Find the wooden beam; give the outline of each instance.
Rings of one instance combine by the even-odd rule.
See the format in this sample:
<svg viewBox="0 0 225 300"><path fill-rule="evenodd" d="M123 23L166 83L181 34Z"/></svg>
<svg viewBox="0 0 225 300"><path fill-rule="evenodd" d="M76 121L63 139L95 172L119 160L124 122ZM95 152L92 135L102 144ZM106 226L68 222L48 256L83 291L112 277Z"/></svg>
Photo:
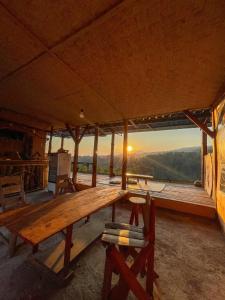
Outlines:
<svg viewBox="0 0 225 300"><path fill-rule="evenodd" d="M122 189L125 190L126 190L126 181L127 165L127 150L128 134L128 122L126 119L124 122L124 131L123 148L123 154L122 171Z"/></svg>
<svg viewBox="0 0 225 300"><path fill-rule="evenodd" d="M99 128L97 127L95 127L95 137L94 142L93 157L93 161L92 178L92 187L95 187L96 186L97 170L97 156L98 144Z"/></svg>
<svg viewBox="0 0 225 300"><path fill-rule="evenodd" d="M52 149L52 145L53 131L53 127L52 125L51 129L49 142L48 153L48 154L51 153Z"/></svg>
<svg viewBox="0 0 225 300"><path fill-rule="evenodd" d="M114 146L115 136L115 132L113 129L112 133L111 144L111 149L110 160L109 173L110 177L116 176L114 174Z"/></svg>
<svg viewBox="0 0 225 300"><path fill-rule="evenodd" d="M80 133L79 142L80 143L85 134L89 127L89 125L87 125L83 130L81 134Z"/></svg>
<svg viewBox="0 0 225 300"><path fill-rule="evenodd" d="M202 136L201 153L201 177L202 185L204 188L205 184L205 161L204 157L207 153L207 135L203 130L202 132Z"/></svg>
<svg viewBox="0 0 225 300"><path fill-rule="evenodd" d="M190 111L186 110L185 109L184 113L186 117L198 127L201 129L208 135L213 139L215 136L215 135L214 131L211 131L207 126L207 125L198 120Z"/></svg>
<svg viewBox="0 0 225 300"><path fill-rule="evenodd" d="M130 124L136 128L137 130L138 127L133 120L129 120Z"/></svg>
<svg viewBox="0 0 225 300"><path fill-rule="evenodd" d="M75 141L74 153L73 170L73 183L76 184L77 182L78 165L79 146L79 142L80 128L79 126L76 126L75 131L75 137L74 135Z"/></svg>
<svg viewBox="0 0 225 300"><path fill-rule="evenodd" d="M65 124L67 130L70 134L74 141L75 144L76 142L76 137L72 129L68 123Z"/></svg>

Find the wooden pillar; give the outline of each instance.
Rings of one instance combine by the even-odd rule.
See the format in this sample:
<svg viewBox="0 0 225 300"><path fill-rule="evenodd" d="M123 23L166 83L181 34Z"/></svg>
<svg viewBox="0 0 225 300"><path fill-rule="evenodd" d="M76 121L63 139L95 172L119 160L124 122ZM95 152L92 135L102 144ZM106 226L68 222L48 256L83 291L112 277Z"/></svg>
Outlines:
<svg viewBox="0 0 225 300"><path fill-rule="evenodd" d="M52 144L53 132L53 127L51 127L50 137L49 142L48 153L51 153L52 148Z"/></svg>
<svg viewBox="0 0 225 300"><path fill-rule="evenodd" d="M204 157L207 153L207 135L202 129L202 136L201 153L201 177L202 185L204 188L205 178L204 174L205 164Z"/></svg>
<svg viewBox="0 0 225 300"><path fill-rule="evenodd" d="M213 195L212 193L214 202L215 200L216 206L216 211L217 209L217 193L218 169L218 159L217 150L218 152L217 145L217 137L216 120L216 111L217 110L213 109L212 114L212 126L215 133L215 136L213 140Z"/></svg>
<svg viewBox="0 0 225 300"><path fill-rule="evenodd" d="M98 142L99 129L97 126L95 129L94 149L93 150L93 160L92 177L92 187L95 187L96 186L97 170L97 158Z"/></svg>
<svg viewBox="0 0 225 300"><path fill-rule="evenodd" d="M111 146L110 162L110 168L109 173L110 177L113 177L114 175L114 147L115 133L116 132L112 131Z"/></svg>
<svg viewBox="0 0 225 300"><path fill-rule="evenodd" d="M124 122L124 131L123 148L123 154L122 171L122 189L125 190L126 188L126 180L127 164L127 152L128 136L128 122L126 119Z"/></svg>
<svg viewBox="0 0 225 300"><path fill-rule="evenodd" d="M74 143L75 141L74 153L73 170L73 183L76 184L77 180L78 166L78 162L79 146L79 141L80 131L80 127L78 126L76 126L75 131L75 139Z"/></svg>
<svg viewBox="0 0 225 300"><path fill-rule="evenodd" d="M62 136L61 139L61 149L63 149L64 145L64 136Z"/></svg>

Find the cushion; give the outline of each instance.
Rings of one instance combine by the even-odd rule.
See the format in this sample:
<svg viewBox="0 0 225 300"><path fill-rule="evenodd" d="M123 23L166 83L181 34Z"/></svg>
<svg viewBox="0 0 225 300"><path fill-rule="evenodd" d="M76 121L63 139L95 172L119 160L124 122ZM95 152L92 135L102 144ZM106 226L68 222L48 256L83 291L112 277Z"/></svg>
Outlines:
<svg viewBox="0 0 225 300"><path fill-rule="evenodd" d="M107 222L106 227L104 231L103 230L102 241L115 244L122 246L130 246L140 248L144 247L146 245L146 241L145 241L143 232L143 228L138 227L131 225L123 223L108 223Z"/></svg>

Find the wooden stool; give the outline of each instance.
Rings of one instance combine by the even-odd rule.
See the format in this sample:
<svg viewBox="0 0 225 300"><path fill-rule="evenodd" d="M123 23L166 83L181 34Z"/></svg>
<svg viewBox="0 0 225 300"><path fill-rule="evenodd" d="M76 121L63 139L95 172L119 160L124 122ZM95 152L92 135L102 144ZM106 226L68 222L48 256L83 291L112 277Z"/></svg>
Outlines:
<svg viewBox="0 0 225 300"><path fill-rule="evenodd" d="M132 225L134 222L135 220L135 225L138 226L139 224L139 205L142 205L146 203L146 200L144 198L138 197L130 197L129 200L132 204L132 209L130 218L130 222L128 222Z"/></svg>

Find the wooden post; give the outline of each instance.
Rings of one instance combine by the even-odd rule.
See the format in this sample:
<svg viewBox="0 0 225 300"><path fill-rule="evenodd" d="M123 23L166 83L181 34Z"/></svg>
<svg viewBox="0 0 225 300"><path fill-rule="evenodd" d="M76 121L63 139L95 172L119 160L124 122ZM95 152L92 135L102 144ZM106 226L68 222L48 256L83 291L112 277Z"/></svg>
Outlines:
<svg viewBox="0 0 225 300"><path fill-rule="evenodd" d="M49 142L48 153L51 153L52 148L52 144L53 132L53 127L51 127L50 137Z"/></svg>
<svg viewBox="0 0 225 300"><path fill-rule="evenodd" d="M126 180L127 164L127 150L128 134L128 122L126 119L124 122L124 131L123 148L123 154L122 171L122 189L125 190L126 190Z"/></svg>
<svg viewBox="0 0 225 300"><path fill-rule="evenodd" d="M207 153L207 135L202 129L202 136L201 153L201 178L203 188L205 184L205 178L204 174L205 164L204 157Z"/></svg>
<svg viewBox="0 0 225 300"><path fill-rule="evenodd" d="M97 158L98 142L99 129L97 126L95 129L94 149L93 150L93 161L92 178L92 187L95 187L96 186L97 170Z"/></svg>
<svg viewBox="0 0 225 300"><path fill-rule="evenodd" d="M80 127L78 126L76 126L75 131L75 144L74 153L73 170L73 183L76 184L77 180L78 166L78 162L79 146L79 141L80 131Z"/></svg>
<svg viewBox="0 0 225 300"><path fill-rule="evenodd" d="M113 171L114 167L114 147L115 133L116 132L112 131L111 146L111 150L110 161L110 165L109 176L111 177L115 176L114 173L114 169Z"/></svg>
<svg viewBox="0 0 225 300"><path fill-rule="evenodd" d="M64 143L64 136L62 136L61 139L61 149L63 149Z"/></svg>
<svg viewBox="0 0 225 300"><path fill-rule="evenodd" d="M216 113L215 109L213 109L212 114L212 126L215 133L215 137L213 141L213 176L213 200L215 201L216 205L216 211L217 209L217 190L218 172L218 160L217 149L217 134L216 123L216 119L215 117Z"/></svg>

